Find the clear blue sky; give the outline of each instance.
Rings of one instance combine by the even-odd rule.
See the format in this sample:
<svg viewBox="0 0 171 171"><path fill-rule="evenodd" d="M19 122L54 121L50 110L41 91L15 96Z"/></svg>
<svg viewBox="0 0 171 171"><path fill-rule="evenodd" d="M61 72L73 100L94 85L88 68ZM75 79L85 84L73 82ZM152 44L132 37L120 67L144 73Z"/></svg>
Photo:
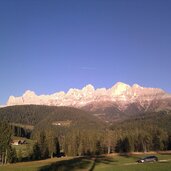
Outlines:
<svg viewBox="0 0 171 171"><path fill-rule="evenodd" d="M10 95L19 96L23 94L25 90L29 89L34 91L38 94L48 94L63 90L66 91L70 88L80 88L89 83L93 84L95 88L102 87L110 87L118 81L124 82L131 85L137 83L143 86L152 87L159 87L171 93L171 0L45 0L0 0L0 100L0 104L4 104Z"/></svg>

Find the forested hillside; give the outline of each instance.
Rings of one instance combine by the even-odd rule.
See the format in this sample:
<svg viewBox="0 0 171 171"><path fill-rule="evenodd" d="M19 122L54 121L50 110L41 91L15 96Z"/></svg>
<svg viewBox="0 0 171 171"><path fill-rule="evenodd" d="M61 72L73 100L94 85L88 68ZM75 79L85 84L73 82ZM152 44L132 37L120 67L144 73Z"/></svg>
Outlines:
<svg viewBox="0 0 171 171"><path fill-rule="evenodd" d="M52 106L32 105L22 105L20 106L12 106L8 107L0 108L0 117L2 121L6 121L12 123L17 123L21 124L32 125L34 126L41 122L41 121L46 122L46 120L49 124L49 122L60 121L70 120L74 122L74 124L87 125L87 127L93 125L97 126L96 125L96 124L100 126L102 122L98 119L90 114L91 113L85 112L85 111L70 107L58 107Z"/></svg>
<svg viewBox="0 0 171 171"><path fill-rule="evenodd" d="M33 159L47 158L47 157L60 152L57 149L57 144L60 144L60 149L68 155L73 156L79 155L96 153L96 144L97 140L101 140L99 135L105 127L105 123L89 113L75 108L67 107L57 107L29 105L23 106L13 106L0 109L0 119L7 122L11 125L13 132L14 136L26 136L27 137L31 134L31 138L37 141L37 143L34 149L36 154L36 157L34 154ZM29 133L29 127L30 128L30 134Z"/></svg>
<svg viewBox="0 0 171 171"><path fill-rule="evenodd" d="M155 150L153 151L164 150L171 150L171 112L169 111L161 111L159 112L153 112L141 113L133 117L133 116L128 120L118 123L112 124L110 128L113 132L117 132L121 135L117 138L115 149L115 151L119 152L138 151L148 151Z"/></svg>
<svg viewBox="0 0 171 171"><path fill-rule="evenodd" d="M116 152L120 152L162 150L171 150L171 112L169 111L152 112L144 113L129 114L129 119L107 123L102 121L92 114L75 108L67 107L38 106L34 105L26 105L24 106L13 106L0 109L0 120L6 122L10 125L12 134L16 136L20 136L30 138L34 140L35 144L32 151L28 157L28 160L41 159L60 155L61 152L69 156L95 155Z"/></svg>

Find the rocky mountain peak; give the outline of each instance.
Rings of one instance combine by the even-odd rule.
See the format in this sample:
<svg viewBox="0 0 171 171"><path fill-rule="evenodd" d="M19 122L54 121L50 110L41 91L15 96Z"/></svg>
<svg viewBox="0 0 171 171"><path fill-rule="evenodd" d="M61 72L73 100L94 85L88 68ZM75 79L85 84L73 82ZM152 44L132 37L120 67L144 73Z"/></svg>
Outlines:
<svg viewBox="0 0 171 171"><path fill-rule="evenodd" d="M83 92L94 92L95 90L94 86L90 84L89 84L84 87L82 89Z"/></svg>
<svg viewBox="0 0 171 171"><path fill-rule="evenodd" d="M137 84L133 84L132 88L135 89L143 89L143 87L141 87L141 86Z"/></svg>
<svg viewBox="0 0 171 171"><path fill-rule="evenodd" d="M49 95L42 95L38 96L35 92L28 90L23 94L23 96L18 97L10 96L7 103L7 106L13 105L36 104L42 105L65 106L71 106L79 108L82 108L88 105L89 106L95 106L92 108L96 109L101 108L104 106L102 105L109 106L118 106L118 109L122 111L126 110L131 104L138 104L139 108L143 108L144 109L150 106L154 100L158 100L162 99L163 100L171 98L171 95L166 93L162 90L157 88L144 88L137 84L135 84L131 87L130 85L120 82L118 82L112 87L108 89L104 88L99 88L95 89L90 83L81 89L79 89L71 88L67 93L63 92L57 92L53 94Z"/></svg>
<svg viewBox="0 0 171 171"><path fill-rule="evenodd" d="M113 96L117 96L122 94L126 91L131 88L130 86L126 84L121 82L117 82L111 89L111 92Z"/></svg>
<svg viewBox="0 0 171 171"><path fill-rule="evenodd" d="M24 94L23 93L23 97L33 97L37 96L34 91L26 90Z"/></svg>

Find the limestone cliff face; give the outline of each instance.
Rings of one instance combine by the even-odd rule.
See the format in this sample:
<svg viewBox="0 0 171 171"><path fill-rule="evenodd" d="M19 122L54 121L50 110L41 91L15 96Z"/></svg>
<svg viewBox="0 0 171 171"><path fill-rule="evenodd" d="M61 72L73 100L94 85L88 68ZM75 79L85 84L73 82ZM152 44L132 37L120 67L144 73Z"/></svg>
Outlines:
<svg viewBox="0 0 171 171"><path fill-rule="evenodd" d="M93 111L93 109L103 110L108 107L115 106L118 110L123 111L127 110L132 104L136 104L138 109L148 110L152 105L155 110L162 108L171 109L171 95L166 93L162 89L154 88L148 88L142 87L137 84L131 86L124 83L119 82L115 84L115 85L108 89L104 88L100 88L96 89L90 84L80 89L71 88L67 93L63 92L59 92L49 95L42 95L38 96L35 92L28 90L20 97L10 96L7 102L6 106L17 105L33 104L42 105L65 106L71 106L79 108L85 108L88 110Z"/></svg>

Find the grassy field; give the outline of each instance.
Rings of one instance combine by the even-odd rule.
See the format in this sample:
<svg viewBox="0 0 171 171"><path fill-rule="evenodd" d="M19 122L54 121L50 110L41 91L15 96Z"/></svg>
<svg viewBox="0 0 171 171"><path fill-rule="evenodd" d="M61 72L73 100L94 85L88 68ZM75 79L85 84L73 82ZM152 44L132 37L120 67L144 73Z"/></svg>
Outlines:
<svg viewBox="0 0 171 171"><path fill-rule="evenodd" d="M29 162L23 162L14 164L10 164L6 166L0 166L0 171L53 171L170 171L171 169L171 155L161 154L159 155L155 155L159 157L159 162L151 163L138 163L134 162L140 157L148 156L146 155L142 155L120 156L100 156L96 158L87 158L81 157L77 158L69 157L61 158L57 158L45 160Z"/></svg>
<svg viewBox="0 0 171 171"><path fill-rule="evenodd" d="M155 155L159 157L159 162L153 163L137 163L135 162L138 158L143 157L148 155L134 155L132 156L102 156L97 158L93 168L92 170L95 171L133 171L170 171L171 169L171 155Z"/></svg>
<svg viewBox="0 0 171 171"><path fill-rule="evenodd" d="M0 166L0 171L83 171L90 170L91 166L93 165L93 161L91 159L85 158L80 158L82 157L76 158L70 157L66 157L64 158L56 158L44 160L28 162L23 162L14 164L10 164L5 166Z"/></svg>
<svg viewBox="0 0 171 171"><path fill-rule="evenodd" d="M12 145L13 149L14 147L16 151L18 157L25 158L27 157L32 153L33 147L35 143L36 142L30 139L19 137L12 137L13 140L24 140L28 143L20 145Z"/></svg>
<svg viewBox="0 0 171 171"><path fill-rule="evenodd" d="M34 128L34 126L33 125L19 124L15 123L11 123L9 124L15 126L20 127L26 129L33 130Z"/></svg>

